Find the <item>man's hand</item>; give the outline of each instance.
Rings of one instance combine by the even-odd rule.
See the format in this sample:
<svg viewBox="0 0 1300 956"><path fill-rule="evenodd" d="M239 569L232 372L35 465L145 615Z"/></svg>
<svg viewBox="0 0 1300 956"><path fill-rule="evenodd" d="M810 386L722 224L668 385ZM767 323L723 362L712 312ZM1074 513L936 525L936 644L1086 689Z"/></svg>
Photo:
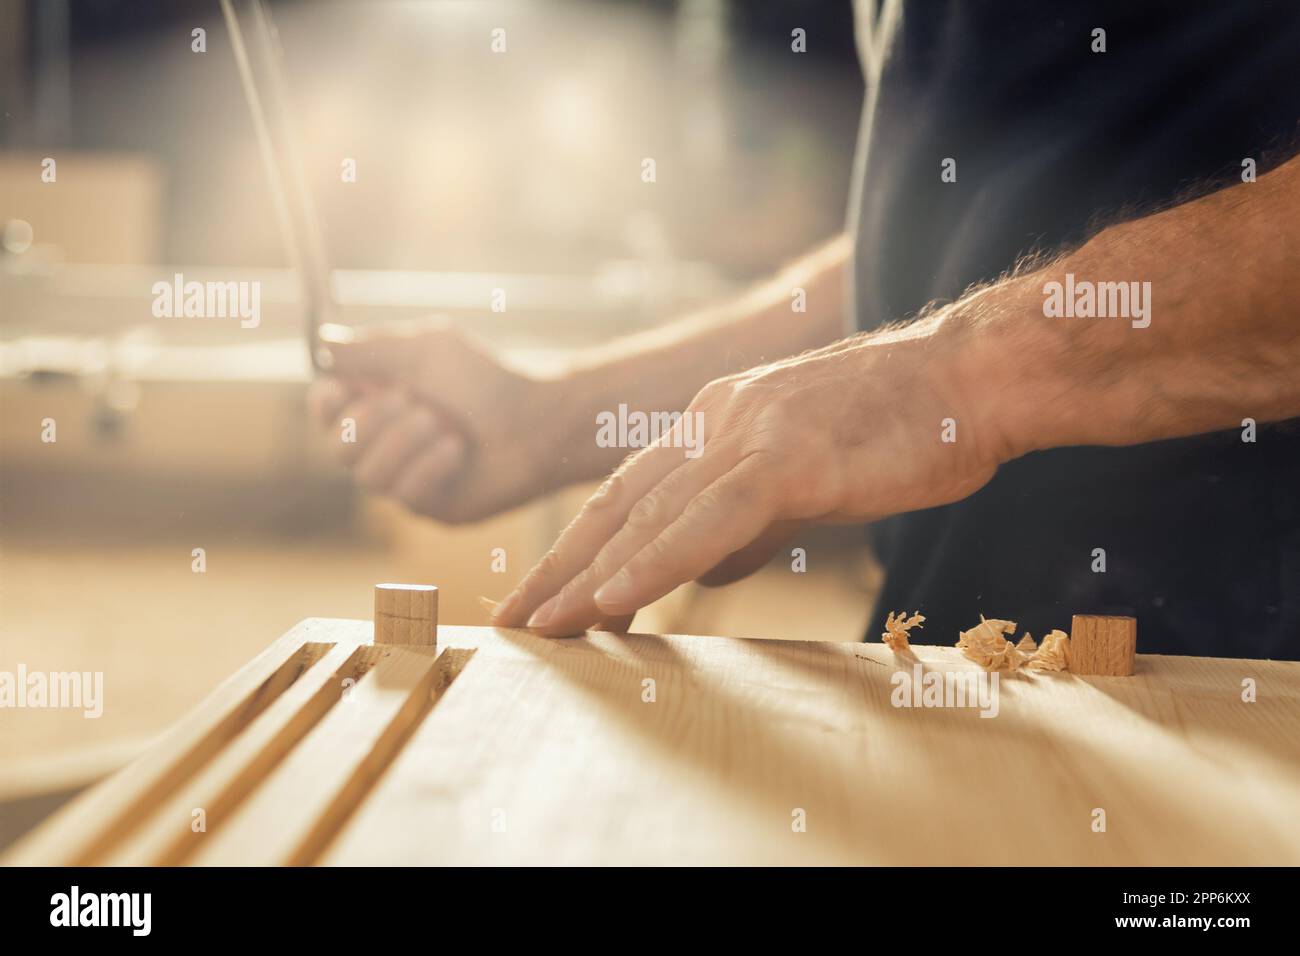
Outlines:
<svg viewBox="0 0 1300 956"><path fill-rule="evenodd" d="M630 459L590 499L553 548L494 613L494 624L533 626L550 635L572 634L600 622L623 619L685 582L704 576L728 558L751 569L804 522L865 522L881 516L947 503L967 496L990 480L1006 450L997 433L985 430L967 390L976 380L959 367L961 330L942 313L902 330L851 339L824 349L714 381L699 392L686 414L702 413L705 445L698 458L687 457L676 429ZM956 422L956 441L943 441L944 419Z"/></svg>
<svg viewBox="0 0 1300 956"><path fill-rule="evenodd" d="M334 374L314 383L310 397L317 417L334 430L348 417L356 422L356 443L340 443L339 454L364 487L397 498L417 512L452 522L477 520L568 484L608 475L621 453L593 442L598 414L624 403L635 409L680 410L703 382L761 361L763 355L783 355L832 340L842 327L843 268L849 245L841 234L737 300L682 317L676 322L574 353L562 375L544 381L508 370L488 351L448 325L432 323L361 332L354 340L329 343L335 362ZM789 290L796 286L806 291L808 312L792 323Z"/></svg>
<svg viewBox="0 0 1300 956"><path fill-rule="evenodd" d="M1126 445L1237 427L1246 420L1272 423L1300 415L1300 333L1294 305L1300 295L1300 163L1297 156L1258 179L1102 231L1078 249L1041 268L997 281L905 328L858 338L711 383L690 406L704 414L705 452L687 459L672 435L627 462L586 505L555 546L494 613L495 624L534 626L552 635L577 632L595 621L621 618L733 556L728 563L749 568L795 524L810 521L863 521L958 500L985 485L1000 464L1031 451L1071 445ZM1076 275L1097 282L1149 282L1156 304L1141 326L1124 319L1048 318L1044 303L1051 284ZM942 420L956 423L955 442L941 441Z"/></svg>
<svg viewBox="0 0 1300 956"><path fill-rule="evenodd" d="M357 482L374 493L392 496L417 512L451 522L473 521L511 507L555 487L565 479L556 451L569 441L563 430L569 426L562 384L533 379L509 370L485 350L448 325L424 322L420 326L357 334L352 341L330 343L334 364L332 374L313 383L310 398L316 416L339 436L338 456L350 467ZM343 442L343 421L355 421L355 442Z"/></svg>

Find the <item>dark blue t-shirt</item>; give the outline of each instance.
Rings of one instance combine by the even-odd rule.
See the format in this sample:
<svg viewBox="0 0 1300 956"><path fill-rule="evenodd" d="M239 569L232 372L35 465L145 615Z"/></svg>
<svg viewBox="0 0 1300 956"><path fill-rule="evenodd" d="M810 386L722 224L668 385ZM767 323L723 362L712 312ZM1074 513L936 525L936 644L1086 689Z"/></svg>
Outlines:
<svg viewBox="0 0 1300 956"><path fill-rule="evenodd" d="M954 300L972 283L994 279L1031 251L1052 251L1079 242L1108 222L1178 201L1194 191L1241 183L1242 159L1254 158L1261 173L1295 151L1300 113L1300 2L1024 2L864 0L858 4L858 42L868 86L850 217L855 236L853 293L859 329L904 318L932 300ZM1300 420L1260 427L1255 443L1243 442L1240 430L1123 448L1063 448L1029 455L1003 466L988 486L963 502L889 519L874 528L888 580L869 639L879 636L886 610L922 610L926 640L947 644L983 615L1014 619L1035 634L1069 626L1072 613L1122 613L1137 616L1139 652L1298 659L1300 649ZM941 161L957 160L957 182L941 182ZM1105 29L1106 53L1092 52L1094 28ZM1105 572L1094 571L1098 548L1105 552Z"/></svg>

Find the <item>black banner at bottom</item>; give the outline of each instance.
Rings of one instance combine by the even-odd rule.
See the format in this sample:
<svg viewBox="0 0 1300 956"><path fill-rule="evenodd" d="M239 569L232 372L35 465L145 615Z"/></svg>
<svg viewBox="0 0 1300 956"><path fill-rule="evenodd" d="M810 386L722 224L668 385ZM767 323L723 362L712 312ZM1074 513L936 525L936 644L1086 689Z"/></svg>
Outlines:
<svg viewBox="0 0 1300 956"><path fill-rule="evenodd" d="M799 870L619 869L600 872L486 869L0 869L0 923L7 942L75 935L78 942L156 940L209 943L279 939L337 944L374 942L397 935L487 929L493 942L513 931L533 938L615 931L610 941L654 938L666 930L689 926L692 941L715 934L730 944L751 936L769 944L777 933L869 932L884 925L908 925L927 942L969 938L971 932L1044 931L1058 936L1197 934L1227 943L1253 930L1284 931L1295 924L1294 869L938 869L916 868Z"/></svg>

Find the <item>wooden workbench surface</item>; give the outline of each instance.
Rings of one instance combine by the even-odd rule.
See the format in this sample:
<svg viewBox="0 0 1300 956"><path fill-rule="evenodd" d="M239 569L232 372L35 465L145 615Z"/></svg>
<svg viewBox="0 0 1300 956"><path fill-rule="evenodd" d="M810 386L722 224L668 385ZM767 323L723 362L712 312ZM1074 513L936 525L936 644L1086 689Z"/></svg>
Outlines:
<svg viewBox="0 0 1300 956"><path fill-rule="evenodd" d="M79 799L15 847L6 863L645 864L1300 864L1300 663L1139 656L1135 677L1111 678L1050 674L1001 676L995 717L981 717L979 708L894 707L896 670L912 668L884 646L598 633L570 640L541 639L521 630L440 626L438 655L430 648L371 646L369 621L306 620L228 682L149 754ZM974 670L953 648L915 647L927 673Z"/></svg>

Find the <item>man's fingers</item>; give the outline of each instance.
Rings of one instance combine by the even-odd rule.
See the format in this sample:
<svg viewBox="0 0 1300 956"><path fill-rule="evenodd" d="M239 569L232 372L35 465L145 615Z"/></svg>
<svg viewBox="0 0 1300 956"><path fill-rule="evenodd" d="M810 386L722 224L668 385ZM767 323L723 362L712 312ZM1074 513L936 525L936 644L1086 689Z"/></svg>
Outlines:
<svg viewBox="0 0 1300 956"><path fill-rule="evenodd" d="M464 440L455 431L446 431L441 434L430 447L418 454L403 467L390 489L393 496L415 510L430 511L443 486L464 467L466 455Z"/></svg>
<svg viewBox="0 0 1300 956"><path fill-rule="evenodd" d="M706 587L714 587L728 584L746 577L765 565L799 528L804 526L807 522L796 520L776 521L751 543L727 556L718 564L697 578L697 582Z"/></svg>
<svg viewBox="0 0 1300 956"><path fill-rule="evenodd" d="M627 633L636 614L627 614L603 619L597 622L593 625L592 629L602 631L617 633Z"/></svg>
<svg viewBox="0 0 1300 956"><path fill-rule="evenodd" d="M345 337L338 337L323 341L331 357L331 371L335 376L392 380L417 372L422 355L422 343L419 336L393 327L355 330Z"/></svg>
<svg viewBox="0 0 1300 956"><path fill-rule="evenodd" d="M728 470L734 460L725 448L714 446L713 452L676 468L632 506L622 527L602 545L590 564L570 580L529 618L528 625L549 636L560 636L579 632L605 617L593 599L595 591L677 518L697 495Z"/></svg>
<svg viewBox="0 0 1300 956"><path fill-rule="evenodd" d="M374 492L386 492L402 468L423 449L431 445L438 436L438 420L436 414L425 405L415 404L389 420L383 427L378 436L365 449L353 470L354 479L364 487Z"/></svg>
<svg viewBox="0 0 1300 956"><path fill-rule="evenodd" d="M767 528L773 516L772 495L761 474L759 460L751 455L695 497L680 516L596 591L593 601L605 615L628 614L668 593L679 585L702 575L728 555L749 544Z"/></svg>
<svg viewBox="0 0 1300 956"><path fill-rule="evenodd" d="M353 390L343 381L333 376L322 376L312 382L308 392L308 406L310 415L323 425L329 426L336 423L344 407L354 396Z"/></svg>
<svg viewBox="0 0 1300 956"><path fill-rule="evenodd" d="M340 429L340 442L339 457L347 464L353 464L361 459L369 448L383 433L389 422L408 410L412 405L402 392L396 389L387 388L356 397L344 407L341 414L334 424L341 426L346 422L351 426L346 433L351 440L343 441L344 430Z"/></svg>
<svg viewBox="0 0 1300 956"><path fill-rule="evenodd" d="M492 619L494 624L505 626L523 626L540 606L589 565L600 549L622 526L630 509L645 493L685 460L681 449L655 444L639 453L618 469L584 505L580 512L562 533L554 546L529 572L513 592L496 607Z"/></svg>

